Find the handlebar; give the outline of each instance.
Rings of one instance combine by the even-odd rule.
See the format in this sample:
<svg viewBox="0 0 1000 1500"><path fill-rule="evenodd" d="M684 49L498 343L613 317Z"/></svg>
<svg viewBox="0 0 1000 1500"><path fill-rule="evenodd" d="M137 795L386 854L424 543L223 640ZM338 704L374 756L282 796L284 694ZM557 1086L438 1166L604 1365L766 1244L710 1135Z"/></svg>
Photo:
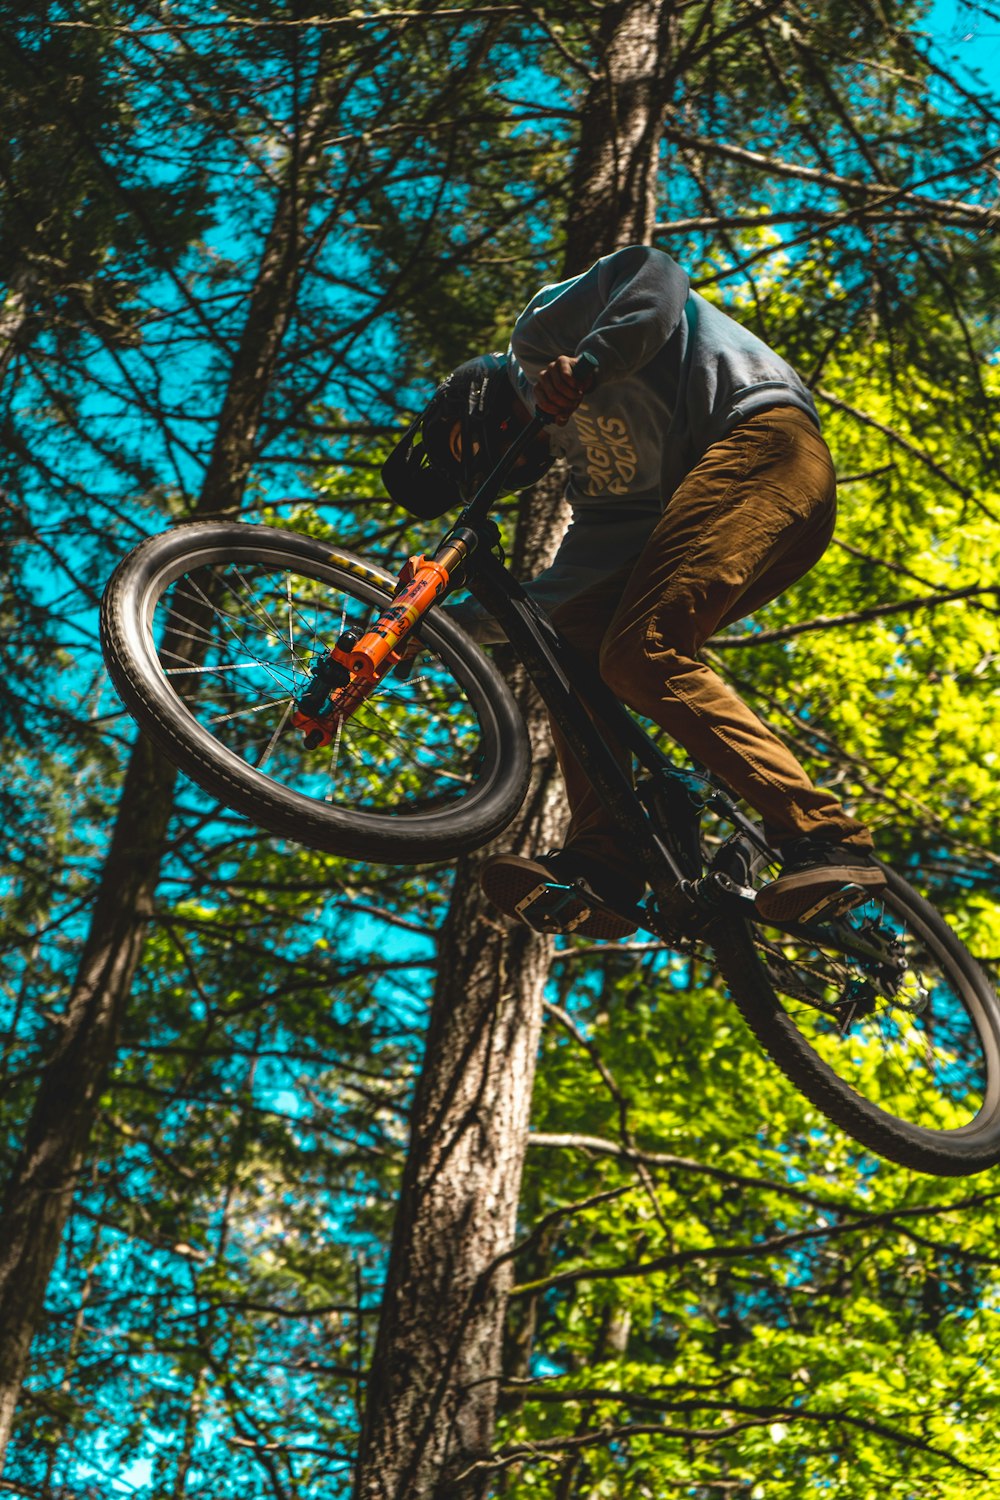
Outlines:
<svg viewBox="0 0 1000 1500"><path fill-rule="evenodd" d="M555 414L537 410L527 425L520 431L457 519L456 527L465 525L472 526L485 519L492 504L499 493L502 484L522 453L546 426L555 421ZM591 356L580 356L581 361L586 360L585 380L578 380L574 371L574 383L582 395L592 389L597 379L597 365Z"/></svg>

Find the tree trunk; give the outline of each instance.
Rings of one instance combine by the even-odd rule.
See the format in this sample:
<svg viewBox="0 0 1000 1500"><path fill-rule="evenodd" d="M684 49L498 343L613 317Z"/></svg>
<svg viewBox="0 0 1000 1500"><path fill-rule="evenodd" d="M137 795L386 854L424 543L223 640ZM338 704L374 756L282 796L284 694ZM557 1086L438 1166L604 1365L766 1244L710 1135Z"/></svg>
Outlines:
<svg viewBox="0 0 1000 1500"><path fill-rule="evenodd" d="M130 987L151 908L154 882L149 872L158 866L171 810L175 774L144 740L139 740L132 755L124 783L121 806L133 815L118 818L105 864L76 982L53 1050L44 1068L24 1144L5 1187L0 1215L0 1455L6 1446L36 1323L80 1171L117 1034L122 1005Z"/></svg>
<svg viewBox="0 0 1000 1500"><path fill-rule="evenodd" d="M427 1042L427 1056L413 1108L412 1133L394 1235L388 1279L368 1387L357 1494L366 1498L481 1494L484 1479L462 1483L456 1476L490 1451L497 1395L497 1375L510 1263L496 1264L512 1244L541 1016L540 997L548 971L551 942L524 929L509 933L481 907L476 876L478 859L459 861L454 895L441 939L441 960ZM525 847L540 828L550 840L560 811L551 766L542 761L515 846Z"/></svg>
<svg viewBox="0 0 1000 1500"><path fill-rule="evenodd" d="M439 963L422 1070L411 1115L411 1135L369 1383L355 1493L364 1500L483 1493L486 1477L458 1478L469 1465L489 1454L494 1426L503 1324L511 1266L501 1259L513 1244L520 1182L551 942L525 928L511 930L481 903L477 874L486 850L459 860L449 912L439 938ZM528 849L555 843L564 814L544 712L523 677L515 689L532 738L534 769L526 803L498 847ZM537 486L519 526L519 551L535 553L532 568L542 566L564 527L559 482Z"/></svg>
<svg viewBox="0 0 1000 1500"><path fill-rule="evenodd" d="M30 291L34 277L26 267L20 267L11 277L3 303L0 307L0 388L4 386L9 368L20 349L25 345L31 321L30 304Z"/></svg>
<svg viewBox="0 0 1000 1500"><path fill-rule="evenodd" d="M176 771L140 737L128 764L110 848L100 878L90 927L58 1040L41 1072L39 1088L23 1147L5 1184L0 1215L0 1462L8 1443L27 1358L112 1059L151 911L173 803ZM279 194L217 424L212 453L193 519L237 511L252 462L261 414L281 344L292 315L305 237L306 214L301 200L315 179L326 124L334 107L328 78L320 78L286 181Z"/></svg>
<svg viewBox="0 0 1000 1500"><path fill-rule="evenodd" d="M481 906L476 875L486 851L459 861L450 911L440 937L440 961L423 1064L412 1112L411 1137L370 1376L356 1476L356 1500L413 1500L430 1496L472 1500L486 1494L501 1370L501 1352L516 1216L551 943L523 929L511 929ZM606 8L605 51L586 102L568 219L565 276L577 273L603 252L650 237L654 220L654 189L665 66L659 54L672 5L647 1ZM527 803L498 844L521 854L551 847L563 820L563 802L544 715L535 704L529 717L537 765ZM529 575L545 564L565 526L556 486L539 485L521 511L514 570Z"/></svg>
<svg viewBox="0 0 1000 1500"><path fill-rule="evenodd" d="M597 69L599 75L581 110L580 140L574 166L566 233L568 275L585 268L598 257L629 244L650 242L655 222L657 174L663 112L667 100L670 60L675 50L671 35L675 22L676 0L629 0L600 8L600 32L604 50Z"/></svg>

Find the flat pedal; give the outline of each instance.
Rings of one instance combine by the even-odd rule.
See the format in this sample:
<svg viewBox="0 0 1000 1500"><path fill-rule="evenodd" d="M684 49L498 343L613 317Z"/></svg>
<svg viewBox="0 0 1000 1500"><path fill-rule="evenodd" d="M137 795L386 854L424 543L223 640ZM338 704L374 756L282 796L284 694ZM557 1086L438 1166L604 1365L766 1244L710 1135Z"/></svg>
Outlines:
<svg viewBox="0 0 1000 1500"><path fill-rule="evenodd" d="M582 886L540 882L514 906L519 918L536 931L546 934L573 932L590 918L593 912Z"/></svg>
<svg viewBox="0 0 1000 1500"><path fill-rule="evenodd" d="M864 886L852 883L830 892L796 918L797 923L811 922L819 918L835 918L841 916L862 902L869 893Z"/></svg>
<svg viewBox="0 0 1000 1500"><path fill-rule="evenodd" d="M510 919L517 921L544 935L569 934L600 940L617 940L633 934L643 915L637 910L634 917L602 902L583 877L559 880L557 872L549 872L542 863L517 856L500 855L486 862L480 874L480 886L487 899Z"/></svg>

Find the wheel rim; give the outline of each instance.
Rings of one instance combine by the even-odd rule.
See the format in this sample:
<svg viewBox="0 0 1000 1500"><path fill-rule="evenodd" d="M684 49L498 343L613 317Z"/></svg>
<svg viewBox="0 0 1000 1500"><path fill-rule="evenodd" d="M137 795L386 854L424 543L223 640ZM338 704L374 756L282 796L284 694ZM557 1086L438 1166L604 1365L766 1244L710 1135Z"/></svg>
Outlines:
<svg viewBox="0 0 1000 1500"><path fill-rule="evenodd" d="M758 960L781 1005L786 1024L793 1026L817 1057L859 1098L913 1131L957 1138L975 1133L981 1120L995 1115L1000 1087L996 1036L977 985L956 963L933 930L889 888L878 900L869 901L808 939L757 923L751 924L751 937Z"/></svg>
<svg viewBox="0 0 1000 1500"><path fill-rule="evenodd" d="M391 676L326 745L308 752L292 722L296 701L311 678L311 665L349 628L362 632L388 602L385 586L339 567L284 558L262 547L235 560L208 555L195 565L167 570L153 582L145 609L146 653L157 676L206 735L267 781L307 802L349 809L352 816L437 816L473 795L486 778L481 692L461 662L442 660L438 635L429 624L423 634L429 648L407 682Z"/></svg>

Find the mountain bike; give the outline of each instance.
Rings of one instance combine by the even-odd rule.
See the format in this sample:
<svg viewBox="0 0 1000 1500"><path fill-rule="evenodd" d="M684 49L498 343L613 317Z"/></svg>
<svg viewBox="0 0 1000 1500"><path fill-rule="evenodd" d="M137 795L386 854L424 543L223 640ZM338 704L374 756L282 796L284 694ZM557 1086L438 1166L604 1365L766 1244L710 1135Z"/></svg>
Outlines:
<svg viewBox="0 0 1000 1500"><path fill-rule="evenodd" d="M112 680L129 711L163 753L208 793L271 833L320 850L368 861L419 865L476 849L502 833L524 800L531 770L527 732L510 689L492 661L439 607L451 591L464 586L495 616L635 855L651 891L635 921L672 948L709 958L766 1053L810 1102L863 1146L903 1165L939 1175L968 1175L1000 1162L1000 1003L985 973L933 906L890 868L878 897L852 906L850 891L796 923L764 923L755 909L755 892L781 865L757 818L708 770L675 764L573 651L504 565L499 530L489 513L506 472L542 424L536 416L449 529L432 556L411 558L398 574L312 536L226 520L183 525L142 542L114 571L102 602L102 644ZM551 883L531 894L522 919L541 932L560 929L560 910L581 891ZM631 753L635 775L624 772L594 724L597 717Z"/></svg>

